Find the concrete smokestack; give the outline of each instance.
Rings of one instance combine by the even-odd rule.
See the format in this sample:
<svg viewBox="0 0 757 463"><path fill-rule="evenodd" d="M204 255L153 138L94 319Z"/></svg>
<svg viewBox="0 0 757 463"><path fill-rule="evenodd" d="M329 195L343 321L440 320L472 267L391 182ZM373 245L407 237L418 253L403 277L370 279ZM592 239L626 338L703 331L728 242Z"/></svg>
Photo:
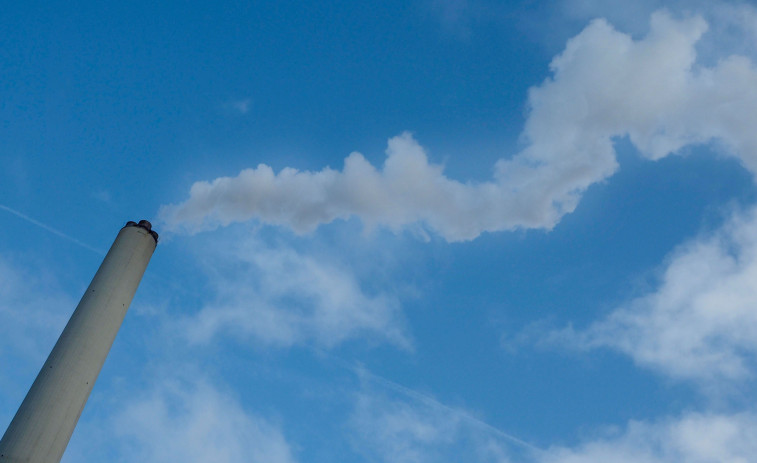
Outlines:
<svg viewBox="0 0 757 463"><path fill-rule="evenodd" d="M10 424L0 442L0 461L4 463L59 463L122 322L150 259L156 247L158 237L147 220L138 223L128 222L118 235Z"/></svg>

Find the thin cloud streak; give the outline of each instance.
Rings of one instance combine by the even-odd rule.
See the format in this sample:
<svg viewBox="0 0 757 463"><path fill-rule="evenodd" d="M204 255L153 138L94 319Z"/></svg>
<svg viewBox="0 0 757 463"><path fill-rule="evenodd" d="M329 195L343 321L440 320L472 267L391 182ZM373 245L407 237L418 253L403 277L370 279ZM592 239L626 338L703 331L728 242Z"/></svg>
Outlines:
<svg viewBox="0 0 757 463"><path fill-rule="evenodd" d="M334 364L354 374L358 379L371 382L384 388L401 394L408 398L427 406L435 407L451 414L486 432L494 435L532 451L543 452L540 448L528 442L502 430L478 418L463 410L447 405L428 395L381 376L374 373L361 364L350 362L330 353L320 349L313 349L320 357L329 359Z"/></svg>
<svg viewBox="0 0 757 463"><path fill-rule="evenodd" d="M105 251L98 249L87 244L54 228L28 216L16 210L2 204L0 204L0 209L4 210L24 220L57 236L73 243L83 248L93 252L101 256L105 256Z"/></svg>
<svg viewBox="0 0 757 463"><path fill-rule="evenodd" d="M611 461L621 463L655 463L733 461L747 461L756 452L757 417L753 412L727 413L700 413L690 412L649 421L630 420L622 427L601 429L572 446L554 445L541 449L493 429L479 420L426 396L369 373L363 374L369 381L396 392L412 400L407 401L367 390L359 393L352 421L359 438L358 446L373 457L388 462L486 461L536 463L591 463ZM519 444L527 452L519 454L487 438L491 434Z"/></svg>
<svg viewBox="0 0 757 463"><path fill-rule="evenodd" d="M480 419L461 409L452 407L441 402L428 395L407 387L403 385L375 374L363 367L355 367L355 373L362 378L367 378L374 382L426 405L441 409L477 428L525 448L532 451L539 452L544 452L544 450L528 442L502 430Z"/></svg>

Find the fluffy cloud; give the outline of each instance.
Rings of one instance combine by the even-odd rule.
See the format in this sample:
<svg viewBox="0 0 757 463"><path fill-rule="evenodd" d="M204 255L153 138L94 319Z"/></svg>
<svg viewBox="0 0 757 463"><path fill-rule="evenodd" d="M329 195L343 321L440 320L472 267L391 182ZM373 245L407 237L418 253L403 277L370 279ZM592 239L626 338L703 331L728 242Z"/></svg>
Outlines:
<svg viewBox="0 0 757 463"><path fill-rule="evenodd" d="M757 347L757 295L754 290L754 283L757 279L757 210L753 209L747 213L735 216L716 233L692 241L682 246L672 255L663 272L659 286L655 291L633 301L582 331L565 330L552 335L556 339L585 348L610 347L630 355L638 364L652 368L674 377L704 380L737 380L752 375Z"/></svg>
<svg viewBox="0 0 757 463"><path fill-rule="evenodd" d="M494 180L481 183L463 183L446 177L442 166L430 162L424 149L408 133L389 139L386 161L380 170L370 164L359 152L346 157L343 170L299 171L290 167L276 173L266 165L244 170L238 176L194 183L185 203L163 206L159 213L166 230L198 231L253 219L306 232L331 221L358 215L368 226L381 225L397 230L418 222L450 241L473 239L483 232L524 228L550 228L576 207L584 190L612 175L618 168L612 139L625 136L649 159L658 159L689 145L718 140L750 170L757 173L757 85L757 72L749 59L738 56L723 57L714 67L696 66L696 46L708 25L699 17L677 20L664 13L655 13L647 37L637 41L614 29L605 20L595 20L568 43L565 49L550 65L553 76L529 93L530 112L523 135L528 147L511 159L498 161L494 168Z"/></svg>
<svg viewBox="0 0 757 463"><path fill-rule="evenodd" d="M218 334L230 334L244 338L251 338L263 344L281 346L310 343L325 347L331 347L356 337L373 337L405 348L409 347L399 303L395 297L384 293L370 294L362 288L360 282L352 272L336 263L322 260L286 247L267 247L255 238L241 239L223 250L214 250L214 257L219 268L212 270L211 283L215 298L197 313L183 320L180 325L183 332L194 342L206 342Z"/></svg>
<svg viewBox="0 0 757 463"><path fill-rule="evenodd" d="M289 445L278 427L262 418L246 412L240 405L205 382L189 383L178 381L165 383L148 394L127 404L119 414L112 418L116 432L124 442L121 455L128 456L128 461L173 462L220 462L289 463L296 461Z"/></svg>
<svg viewBox="0 0 757 463"><path fill-rule="evenodd" d="M757 49L757 9L751 3L738 0L639 0L632 2L621 0L563 0L559 13L562 19L567 17L585 21L598 17L606 18L614 24L635 34L640 34L647 30L649 14L660 9L688 14L695 11L711 24L711 30L699 44L699 51L704 53L707 57L722 57L725 49L732 53L753 54Z"/></svg>
<svg viewBox="0 0 757 463"><path fill-rule="evenodd" d="M444 176L442 167L429 162L424 150L409 133L388 140L387 159L382 170L375 169L360 153L353 153L345 160L344 169L340 172L328 168L318 172L301 172L288 167L277 174L266 165L244 170L236 178L219 178L212 182L197 182L191 188L189 200L183 204L163 207L160 212L166 230L184 229L196 231L255 218L267 223L289 226L301 233L311 231L318 225L354 215L360 216L368 226L381 225L397 230L420 221L450 240L471 239L487 229L513 228L521 222L531 222L531 213L513 202L505 189L494 183L476 185L457 182Z"/></svg>

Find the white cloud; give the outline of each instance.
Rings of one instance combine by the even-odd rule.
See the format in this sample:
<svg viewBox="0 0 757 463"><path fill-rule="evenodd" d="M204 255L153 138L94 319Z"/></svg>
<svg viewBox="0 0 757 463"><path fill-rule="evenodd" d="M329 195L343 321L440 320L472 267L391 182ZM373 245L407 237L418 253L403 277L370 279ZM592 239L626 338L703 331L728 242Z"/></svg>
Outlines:
<svg viewBox="0 0 757 463"><path fill-rule="evenodd" d="M239 100L236 100L229 103L230 107L239 113L243 115L248 113L250 109L251 103L251 99L243 99Z"/></svg>
<svg viewBox="0 0 757 463"><path fill-rule="evenodd" d="M361 437L359 447L366 447L382 455L382 460L401 463L410 462L432 461L431 453L443 453L442 446L450 444L454 440L460 420L447 417L447 413L440 413L436 410L425 410L421 411L406 404L384 401L365 395L360 395L353 418L353 423Z"/></svg>
<svg viewBox="0 0 757 463"><path fill-rule="evenodd" d="M228 115L243 116L249 113L252 107L252 100L249 98L242 98L236 99L228 100L219 105L219 109Z"/></svg>
<svg viewBox="0 0 757 463"><path fill-rule="evenodd" d="M633 2L622 0L563 0L560 10L561 16L583 21L601 17L606 18L614 24L635 34L640 34L648 29L647 21L650 14L659 9L665 9L676 14L689 15L695 12L705 18L712 26L711 30L703 40L704 44L699 48L706 53L718 53L722 56L725 49L730 53L751 54L757 51L757 28L755 27L757 19L757 7L741 0L637 0Z"/></svg>
<svg viewBox="0 0 757 463"><path fill-rule="evenodd" d="M107 190L103 189L98 189L100 190L97 190L92 193L92 197L97 200L104 203L111 203L112 201L112 197L111 193Z"/></svg>
<svg viewBox="0 0 757 463"><path fill-rule="evenodd" d="M447 407L436 407L417 401L397 400L373 393L359 394L351 422L355 435L355 446L371 459L389 462L433 462L438 463L464 461L475 462L566 463L672 463L751 462L757 453L757 416L748 412L735 414L687 413L677 417L669 417L655 421L631 421L623 428L606 428L593 437L585 439L573 446L552 446L543 450L513 445L489 430L462 418L461 412Z"/></svg>
<svg viewBox="0 0 757 463"><path fill-rule="evenodd" d="M111 418L118 440L122 442L119 453L124 461L175 462L211 462L291 463L295 461L291 448L278 426L260 417L245 411L240 404L218 391L207 382L199 381L193 383L168 381L142 397L125 404L121 412Z"/></svg>
<svg viewBox="0 0 757 463"><path fill-rule="evenodd" d="M33 380L63 329L68 318L75 308L76 301L61 289L56 278L46 272L47 266L38 267L0 255L0 364L4 370L0 377L0 432L4 431L5 427L11 420Z"/></svg>
<svg viewBox="0 0 757 463"><path fill-rule="evenodd" d="M757 294L754 283L757 279L757 208L745 214L735 216L716 233L692 241L682 246L672 255L663 272L659 286L655 291L633 301L582 331L575 332L571 329L552 334L553 339L586 348L605 346L620 350L633 358L637 363L674 377L707 380L737 380L752 375L757 347Z"/></svg>
<svg viewBox="0 0 757 463"><path fill-rule="evenodd" d="M653 423L643 422L630 422L624 430L613 435L586 442L574 448L560 447L552 447L535 459L540 463L677 463L681 462L694 463L705 463L722 462L745 463L753 461L757 452L757 417L749 413L731 415L691 413L676 419L668 419Z"/></svg>
<svg viewBox="0 0 757 463"><path fill-rule="evenodd" d="M757 75L752 62L743 56L724 57L713 67L697 66L695 46L708 27L699 16L675 21L666 13L653 14L649 34L639 41L617 31L604 20L595 20L568 43L565 50L549 65L554 75L529 93L530 112L523 135L528 146L514 158L497 162L492 182L464 183L445 177L442 166L430 162L423 148L408 133L389 139L386 162L378 170L357 152L346 158L342 172L328 168L314 173L288 168L276 173L266 165L244 170L237 176L195 183L186 202L162 207L159 213L166 230L194 232L254 219L270 224L284 225L302 233L334 220L358 216L369 226L381 225L397 230L420 223L450 241L473 239L483 232L524 228L551 228L576 207L582 194L590 185L608 178L618 169L612 139L626 135L645 157L656 160L689 145L718 140L752 172L757 172Z"/></svg>
<svg viewBox="0 0 757 463"><path fill-rule="evenodd" d="M353 436L353 445L357 451L370 459L394 463L455 462L460 461L505 463L513 453L517 454L520 449L510 449L500 432L473 418L465 411L445 406L429 398L425 400L410 400L394 398L366 389L357 395L355 406L349 423Z"/></svg>
<svg viewBox="0 0 757 463"><path fill-rule="evenodd" d="M52 277L46 276L44 272L27 270L0 256L0 354L8 363L11 357L18 357L26 361L42 361L52 347L67 319L75 308L75 301L61 290Z"/></svg>
<svg viewBox="0 0 757 463"><path fill-rule="evenodd" d="M237 239L224 249L214 248L214 262L208 262L208 266L219 265L211 273L212 290L215 294L213 302L208 303L197 313L183 320L180 327L192 341L203 343L220 334L227 333L243 338L251 338L262 344L283 346L311 343L324 347L331 347L357 337L387 341L403 348L411 346L405 331L400 304L396 298L386 293L370 294L362 288L360 282L350 269L343 268L340 264L304 254L287 247L269 247L254 238Z"/></svg>

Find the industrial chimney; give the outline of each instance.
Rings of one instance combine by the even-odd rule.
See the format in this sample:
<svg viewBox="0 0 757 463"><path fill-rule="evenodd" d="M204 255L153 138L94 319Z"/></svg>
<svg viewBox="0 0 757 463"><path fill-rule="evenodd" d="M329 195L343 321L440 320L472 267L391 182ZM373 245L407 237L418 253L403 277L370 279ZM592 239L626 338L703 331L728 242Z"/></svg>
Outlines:
<svg viewBox="0 0 757 463"><path fill-rule="evenodd" d="M122 228L31 387L0 442L0 463L59 463L126 313L158 241L158 234L152 230L150 222L143 220L138 223L130 221Z"/></svg>

